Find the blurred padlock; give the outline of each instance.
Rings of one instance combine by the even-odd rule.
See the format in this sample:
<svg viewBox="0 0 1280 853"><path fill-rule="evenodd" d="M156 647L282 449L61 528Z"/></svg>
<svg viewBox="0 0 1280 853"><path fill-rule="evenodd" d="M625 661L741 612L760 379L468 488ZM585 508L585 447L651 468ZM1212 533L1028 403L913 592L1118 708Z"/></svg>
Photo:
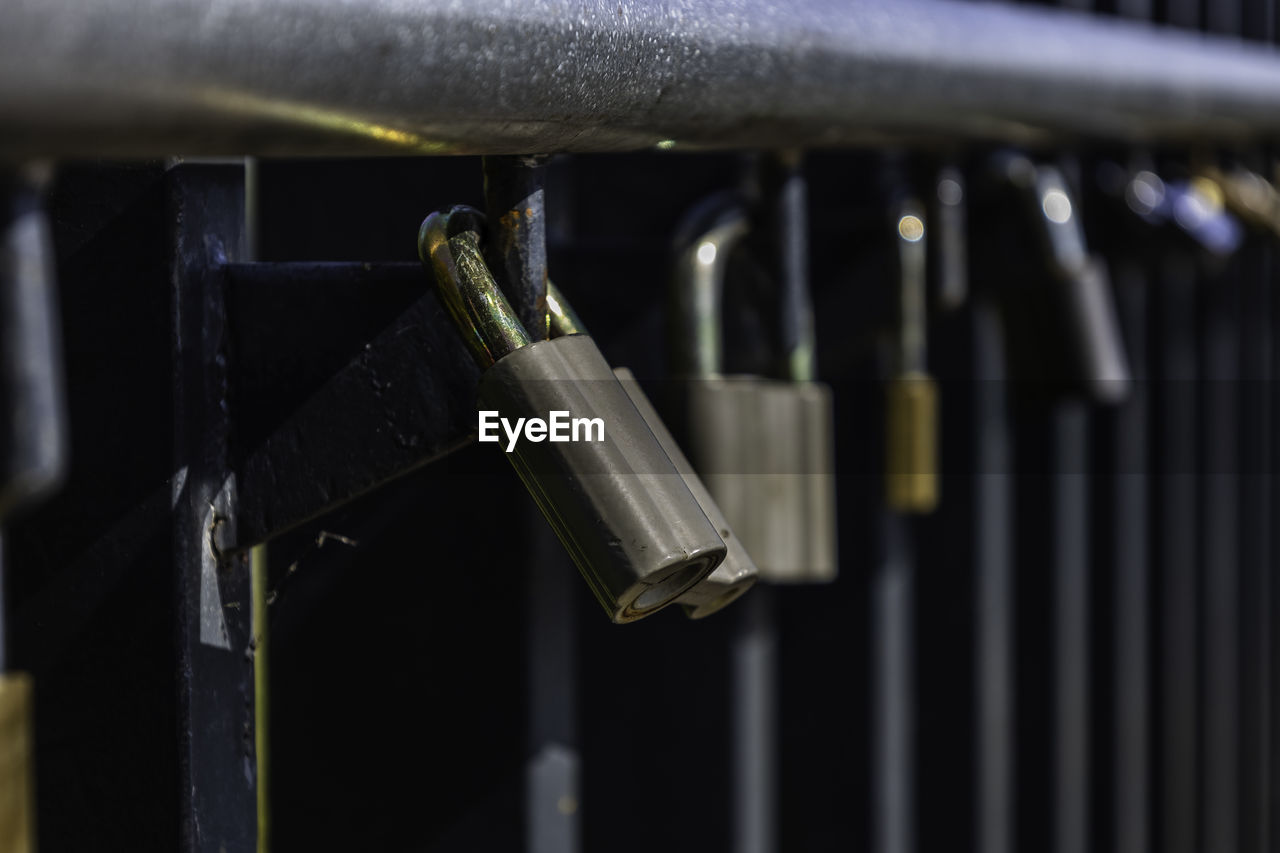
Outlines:
<svg viewBox="0 0 1280 853"><path fill-rule="evenodd" d="M59 487L67 470L68 442L52 240L42 203L43 187L49 176L46 166L35 164L13 169L0 169L0 528L12 514L44 500ZM9 614L4 612L5 565L4 542L0 535L0 849L8 853L29 853L36 849L34 774L33 687L30 675L5 670L8 665L3 627Z"/></svg>
<svg viewBox="0 0 1280 853"><path fill-rule="evenodd" d="M1207 181L1216 187L1227 210L1245 223L1275 239L1280 238L1280 191L1263 176L1242 166L1237 166L1228 172L1214 166L1201 169L1195 180Z"/></svg>
<svg viewBox="0 0 1280 853"><path fill-rule="evenodd" d="M1070 384L1097 403L1116 404L1127 398L1131 384L1131 374L1117 315L1114 297L1105 261L1090 253L1085 237L1079 205L1061 170L1054 166L1034 163L1023 155L1005 153L995 159L995 170L1017 190L1035 227L1048 273L1042 301L1051 319L1046 331L1061 338ZM1041 346L1055 347L1059 341L1040 341ZM1196 203L1187 208L1198 210L1204 205Z"/></svg>
<svg viewBox="0 0 1280 853"><path fill-rule="evenodd" d="M896 365L887 387L886 412L886 502L892 510L907 513L928 513L935 509L938 499L937 454L937 391L926 365L926 233L923 207L915 199L903 198L896 203L893 217L898 259L898 316Z"/></svg>
<svg viewBox="0 0 1280 853"><path fill-rule="evenodd" d="M484 263L480 248L481 214L469 208L456 207L446 213L434 213L425 220L419 233L419 255L435 276L438 293L483 370L478 389L479 410L501 420L510 461L611 619L620 623L642 618L669 604L710 575L726 556L726 546L590 337L581 334L532 343ZM556 412L573 421L573 431L556 438Z"/></svg>
<svg viewBox="0 0 1280 853"><path fill-rule="evenodd" d="M672 300L673 373L682 380L682 399L674 403L684 446L695 467L759 569L761 579L776 583L826 582L834 579L837 571L833 427L830 389L806 376L789 381L752 376L723 375L723 309L726 266L731 251L749 231L748 210L732 195L713 199L692 214L677 241ZM806 340L794 349L808 356L787 360L812 370L812 343ZM784 339L812 338L811 329L793 330Z"/></svg>
<svg viewBox="0 0 1280 853"><path fill-rule="evenodd" d="M31 678L23 673L2 673L0 677L0 850L24 853L35 850L34 805L32 707Z"/></svg>
<svg viewBox="0 0 1280 853"><path fill-rule="evenodd" d="M758 572L756 566L713 498L690 464L674 438L629 370L625 368L614 368L615 375L669 457L684 478L687 485L709 519L716 527L727 548L726 558L708 577L678 598L689 618L698 619L711 615L736 600L756 583ZM554 283L548 282L547 303L552 337L587 334L582 322Z"/></svg>

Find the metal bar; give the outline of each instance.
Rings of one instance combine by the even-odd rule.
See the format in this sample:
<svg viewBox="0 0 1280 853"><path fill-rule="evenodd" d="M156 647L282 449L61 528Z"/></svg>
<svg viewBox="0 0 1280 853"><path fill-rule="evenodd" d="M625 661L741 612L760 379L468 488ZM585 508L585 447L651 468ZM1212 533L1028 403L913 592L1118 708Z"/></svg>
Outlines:
<svg viewBox="0 0 1280 853"><path fill-rule="evenodd" d="M1007 381L1002 330L997 309L982 297L975 297L972 322L975 436L974 459L974 564L977 572L975 592L975 669L978 686L976 724L977 786L976 849L988 853L1013 853L1014 844L1014 633L1012 461L1006 397Z"/></svg>
<svg viewBox="0 0 1280 853"><path fill-rule="evenodd" d="M261 543L250 550L252 650L254 673L254 747L256 760L257 802L257 853L271 853L270 762L269 733L270 727L270 656L269 581L268 546Z"/></svg>
<svg viewBox="0 0 1280 853"><path fill-rule="evenodd" d="M1154 384L1159 431L1157 438L1158 470L1153 494L1157 536L1153 565L1160 567L1160 727L1159 735L1160 833L1154 848L1174 853L1190 853L1197 849L1198 787L1197 639L1198 635L1196 567L1197 541L1196 422L1195 273L1186 259L1171 256L1162 264L1160 285L1156 290L1158 381Z"/></svg>
<svg viewBox="0 0 1280 853"><path fill-rule="evenodd" d="M0 520L20 506L32 504L48 496L60 485L66 474L69 439L63 387L61 343L51 236L41 197L48 176L46 168L31 167L11 172L0 170L0 402Z"/></svg>
<svg viewBox="0 0 1280 853"><path fill-rule="evenodd" d="M169 219L173 228L170 257L174 407L173 513L172 550L178 618L180 849L185 853L254 849L257 834L253 675L250 615L251 588L248 561L228 554L235 537L237 488L228 453L227 317L220 266L243 252L243 172L239 166L180 165L168 171Z"/></svg>
<svg viewBox="0 0 1280 853"><path fill-rule="evenodd" d="M527 615L526 685L529 713L529 760L525 782L525 853L577 853L581 848L580 780L582 763L578 748L576 647L575 574L560 542L543 519L531 506L523 521L531 547Z"/></svg>
<svg viewBox="0 0 1280 853"><path fill-rule="evenodd" d="M757 179L760 186L759 233L748 235L762 243L778 283L777 322L780 332L780 352L774 375L797 382L810 382L816 379L816 359L813 312L809 270L809 240L808 189L799 152L788 151L765 155L757 163Z"/></svg>
<svg viewBox="0 0 1280 853"><path fill-rule="evenodd" d="M1202 654L1201 702L1203 717L1202 771L1203 845L1207 850L1238 850L1239 705L1238 700L1239 561L1238 462L1240 426L1238 415L1239 327L1239 276L1236 268L1202 285L1200 345L1201 393L1201 503L1200 510Z"/></svg>
<svg viewBox="0 0 1280 853"><path fill-rule="evenodd" d="M872 755L873 801L871 850L875 853L913 853L915 848L914 715L914 667L913 622L914 553L909 518L885 510L881 524L883 554L872 581L872 703Z"/></svg>
<svg viewBox="0 0 1280 853"><path fill-rule="evenodd" d="M1050 488L1053 511L1051 561L1053 576L1054 630L1053 650L1054 664L1054 791L1053 795L1054 845L1055 853L1086 853L1090 846L1089 761L1090 736L1089 715L1090 676L1089 671L1089 610L1088 427L1088 411L1082 402L1059 402L1050 416L1051 447L1054 469Z"/></svg>
<svg viewBox="0 0 1280 853"><path fill-rule="evenodd" d="M1270 767L1268 723L1270 712L1269 682L1270 604L1272 546L1270 535L1272 457L1269 439L1274 411L1269 393L1273 381L1271 320L1270 249L1251 249L1242 259L1244 292L1243 325L1241 339L1241 393L1240 564L1240 703L1240 754L1242 765L1240 796L1240 842L1238 850L1259 853L1269 850L1267 825Z"/></svg>
<svg viewBox="0 0 1280 853"><path fill-rule="evenodd" d="M474 388L479 374L458 333L436 297L420 264L298 263L226 265L232 381L240 402L235 413L237 444L245 449L234 465L239 485L237 547L245 549L469 443L474 424Z"/></svg>
<svg viewBox="0 0 1280 853"><path fill-rule="evenodd" d="M1117 308L1135 380L1130 397L1109 416L1111 448L1109 483L1111 493L1109 518L1103 521L1106 528L1107 569L1113 573L1113 669L1114 841L1116 853L1146 853L1151 849L1149 819L1150 806L1149 761L1150 712L1149 583L1147 464L1148 421L1146 312L1150 280L1135 263L1116 269Z"/></svg>
<svg viewBox="0 0 1280 853"><path fill-rule="evenodd" d="M777 700L777 640L774 590L760 584L736 605L734 632L731 642L732 742L732 803L731 850L735 853L773 853L777 850L776 799L777 760L776 741Z"/></svg>
<svg viewBox="0 0 1280 853"><path fill-rule="evenodd" d="M526 610L528 741L524 807L525 850L529 853L575 853L581 848L580 790L581 760L578 750L575 601L573 572L562 546L536 509L528 503L523 518L531 545L527 576L529 605ZM547 157L487 157L483 159L484 190L488 227L484 258L532 341L546 340L549 332L547 302L548 271L545 196Z"/></svg>
<svg viewBox="0 0 1280 853"><path fill-rule="evenodd" d="M7 590L7 571L4 532L0 527L0 675L8 670L9 644L9 618L6 609L8 599Z"/></svg>
<svg viewBox="0 0 1280 853"><path fill-rule="evenodd" d="M1280 835L1280 784L1276 784L1276 768L1280 768L1280 716L1276 712L1280 707L1280 631L1276 626L1276 617L1280 612L1280 543L1276 537L1276 530L1280 528L1280 481L1275 468L1280 458L1280 434L1273 429L1268 435L1270 459L1267 474L1269 505L1267 520L1271 533L1269 558L1264 567L1269 583L1267 598L1268 620L1270 628L1266 646L1266 682L1265 692L1268 710L1265 722L1266 751L1269 768L1268 785L1264 793L1265 829L1268 838L1267 851L1275 851ZM1280 381L1280 346L1272 344L1270 356L1271 381L1267 394L1274 420L1280 413ZM1280 264L1273 249L1270 255L1263 286L1273 294L1280 283ZM1272 297L1267 315L1268 325L1273 342L1280 334L1280 300Z"/></svg>
<svg viewBox="0 0 1280 853"><path fill-rule="evenodd" d="M548 337L545 191L547 158L490 156L483 159L485 205L489 228L484 254L487 265L510 301L531 340L543 340Z"/></svg>
<svg viewBox="0 0 1280 853"><path fill-rule="evenodd" d="M661 143L705 147L845 145L895 138L976 137L1023 142L1086 135L1126 138L1237 138L1280 133L1280 55L1275 50L1050 9L936 0L766 3L759 0L699 0L677 7L634 0L541 0L515 5L499 0L447 4L394 0L269 3L259 0L47 0L6 5L0 36L0 115L6 128L0 151L13 153L153 155L174 151L229 154L404 153L523 153L634 149Z"/></svg>

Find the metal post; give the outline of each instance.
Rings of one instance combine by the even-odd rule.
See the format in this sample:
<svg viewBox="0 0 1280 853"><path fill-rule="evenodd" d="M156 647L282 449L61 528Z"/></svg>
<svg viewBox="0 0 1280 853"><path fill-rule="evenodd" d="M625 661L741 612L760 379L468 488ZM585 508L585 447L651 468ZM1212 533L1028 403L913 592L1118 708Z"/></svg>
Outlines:
<svg viewBox="0 0 1280 853"><path fill-rule="evenodd" d="M1050 499L1052 504L1051 563L1054 610L1053 643L1054 671L1054 717L1052 725L1054 773L1054 848L1057 853L1087 853L1090 847L1089 761L1089 575L1088 472L1088 411L1082 402L1058 402L1050 419L1050 443L1053 469Z"/></svg>
<svg viewBox="0 0 1280 853"><path fill-rule="evenodd" d="M530 715L528 726L529 759L525 779L525 842L528 853L574 853L580 848L580 761L577 749L574 594L572 571L564 552L543 519L530 507L525 518L533 543L530 562L526 668ZM488 226L485 259L531 338L538 341L548 337L545 184L548 158L488 156L483 159L484 189Z"/></svg>
<svg viewBox="0 0 1280 853"><path fill-rule="evenodd" d="M733 611L737 620L731 646L732 746L732 833L730 849L735 853L773 853L777 848L775 805L776 789L777 638L776 633L774 591L762 583L736 604Z"/></svg>
<svg viewBox="0 0 1280 853"><path fill-rule="evenodd" d="M485 205L489 224L488 239L485 248L485 260L506 294L531 339L536 341L548 338L548 320L546 304L547 274L545 192L547 157L522 157L488 156L483 159Z"/></svg>
<svg viewBox="0 0 1280 853"><path fill-rule="evenodd" d="M1240 755L1241 761L1239 850L1251 853L1270 851L1268 822L1271 770L1269 720L1272 712L1269 691L1270 645L1272 641L1271 604L1273 545L1271 541L1273 458L1270 440L1274 416L1272 354L1271 248L1253 248L1243 259L1241 275L1244 286L1242 318L1241 386L1240 567Z"/></svg>
<svg viewBox="0 0 1280 853"><path fill-rule="evenodd" d="M1118 312L1135 380L1129 398L1106 417L1109 436L1107 517L1103 522L1104 571L1112 573L1114 666L1112 681L1114 723L1112 729L1114 755L1113 776L1114 842L1117 853L1150 853L1149 813L1151 802L1149 789L1150 685L1149 610L1148 485L1147 443L1148 435L1147 341L1146 318L1150 280L1135 263L1118 268L1115 275Z"/></svg>
<svg viewBox="0 0 1280 853"><path fill-rule="evenodd" d="M883 552L873 580L872 601L872 765L873 792L872 847L873 853L911 853L915 850L914 815L914 704L913 594L914 557L908 517L886 511L881 522Z"/></svg>
<svg viewBox="0 0 1280 853"><path fill-rule="evenodd" d="M1160 832L1154 848L1171 853L1193 853L1197 845L1199 767L1198 763L1197 658L1199 623L1197 616L1197 525L1196 440L1195 275L1185 258L1170 257L1161 267L1159 287L1155 288L1158 344L1156 351L1160 373L1156 377L1154 406L1159 425L1157 439L1158 473L1153 482L1157 537L1153 566L1159 566L1160 624L1160 763L1155 773L1160 785Z"/></svg>
<svg viewBox="0 0 1280 853"><path fill-rule="evenodd" d="M228 457L229 418L223 264L240 259L243 249L244 179L241 165L174 165L166 175L169 197L168 219L172 224L170 271L172 292L174 413L173 557L178 605L179 769L182 852L201 853L253 849L257 841L253 668L250 619L251 583L247 555L232 553L236 543L236 486Z"/></svg>
<svg viewBox="0 0 1280 853"><path fill-rule="evenodd" d="M1201 608L1203 673L1201 677L1202 757L1203 848L1209 850L1238 850L1239 768L1239 639L1239 483L1238 472L1241 425L1238 416L1240 280L1235 266L1221 276L1202 283L1200 311L1200 477L1201 585L1198 596Z"/></svg>
<svg viewBox="0 0 1280 853"><path fill-rule="evenodd" d="M1012 487L1011 454L1006 395L1007 387L1003 334L997 310L986 299L975 297L972 310L972 374L974 381L974 553L975 579L976 775L975 849L987 853L1013 853L1014 845L1014 623Z"/></svg>

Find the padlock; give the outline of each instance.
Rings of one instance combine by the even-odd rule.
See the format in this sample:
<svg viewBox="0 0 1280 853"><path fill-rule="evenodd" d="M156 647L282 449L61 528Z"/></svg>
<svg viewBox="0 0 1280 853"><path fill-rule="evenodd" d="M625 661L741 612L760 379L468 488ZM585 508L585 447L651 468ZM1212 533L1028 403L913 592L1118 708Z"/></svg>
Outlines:
<svg viewBox="0 0 1280 853"><path fill-rule="evenodd" d="M938 501L937 452L937 429L938 411L936 386L926 368L926 233L923 207L913 199L903 198L895 204L894 223L898 260L898 317L896 366L887 386L886 411L886 501L891 510L904 513L929 513L935 509Z"/></svg>
<svg viewBox="0 0 1280 853"><path fill-rule="evenodd" d="M433 213L423 222L419 235L419 257L433 271L438 293L483 371L477 393L479 410L517 427L507 446L508 458L611 619L620 623L642 618L669 604L710 575L726 556L725 544L590 337L581 334L532 343L484 263L480 248L481 214L469 208L456 207L445 213ZM555 438L555 412L584 424L581 434ZM520 424L536 418L543 427L527 426L520 441Z"/></svg>
<svg viewBox="0 0 1280 853"><path fill-rule="evenodd" d="M34 765L32 719L33 719L31 678L24 673L2 673L0 677L0 850L24 853L35 850L35 830L33 769Z"/></svg>
<svg viewBox="0 0 1280 853"><path fill-rule="evenodd" d="M727 548L726 558L708 577L678 598L689 618L700 619L719 611L737 599L755 584L758 576L757 568L731 526L630 371L626 368L615 368L614 373L668 456L684 478L686 484L711 522L715 525ZM587 334L585 327L564 296L552 282L547 283L547 304L552 337Z"/></svg>
<svg viewBox="0 0 1280 853"><path fill-rule="evenodd" d="M957 310L967 301L969 289L968 274L968 230L965 182L962 171L952 165L938 171L935 189L936 211L931 228L932 257L937 260L936 296L938 306L945 311Z"/></svg>
<svg viewBox="0 0 1280 853"><path fill-rule="evenodd" d="M748 210L732 195L712 199L691 214L677 241L672 296L673 373L680 379L681 399L672 405L689 458L759 569L761 579L779 584L833 581L837 570L832 399L828 388L806 376L789 381L752 376L725 376L722 371L722 309L726 264L731 251L749 231ZM785 361L812 370L811 330L791 330L792 348L807 355Z"/></svg>
<svg viewBox="0 0 1280 853"><path fill-rule="evenodd" d="M1047 309L1061 335L1072 383L1097 403L1117 404L1127 397L1131 383L1131 373L1120 330L1113 293L1105 263L1088 251L1078 204L1061 171L1053 166L1035 164L1022 155L1006 154L996 158L996 170L1018 190L1035 225L1048 270Z"/></svg>
<svg viewBox="0 0 1280 853"><path fill-rule="evenodd" d="M1237 218L1274 239L1280 238L1280 191L1262 175L1239 165L1228 172L1216 167L1208 167L1200 170L1195 180L1201 182L1208 182L1216 187L1227 210Z"/></svg>

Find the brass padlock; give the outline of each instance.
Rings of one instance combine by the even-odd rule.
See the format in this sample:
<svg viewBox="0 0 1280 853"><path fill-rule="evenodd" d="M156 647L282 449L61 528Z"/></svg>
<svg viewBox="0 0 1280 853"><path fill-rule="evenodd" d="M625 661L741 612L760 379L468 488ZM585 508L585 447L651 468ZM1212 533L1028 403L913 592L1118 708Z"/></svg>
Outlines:
<svg viewBox="0 0 1280 853"><path fill-rule="evenodd" d="M31 853L35 851L33 718L31 678L23 673L0 673L0 849L12 853Z"/></svg>
<svg viewBox="0 0 1280 853"><path fill-rule="evenodd" d="M682 399L674 404L686 452L759 569L761 579L777 583L828 582L837 574L833 417L830 388L803 375L791 381L753 376L723 375L722 302L728 256L749 230L748 211L732 196L722 196L694 212L677 243L672 298L673 373L682 380ZM810 343L798 347L807 357L790 361L812 370L812 348Z"/></svg>
<svg viewBox="0 0 1280 853"><path fill-rule="evenodd" d="M936 385L926 370L926 233L923 207L913 200L905 199L898 203L894 218L895 236L898 253L898 317L896 366L887 386L886 407L886 501L891 510L906 513L930 513L938 503L937 430L938 411Z"/></svg>
<svg viewBox="0 0 1280 853"><path fill-rule="evenodd" d="M470 208L456 207L445 213L435 213L426 218L419 233L419 255L434 274L438 293L483 371L478 388L478 438L486 440L485 423L500 423L510 441L506 447L508 458L613 622L629 622L657 612L705 579L725 558L725 544L589 336L579 334L532 343L485 265L479 247L483 216ZM557 415L563 415L564 434L556 436Z"/></svg>

